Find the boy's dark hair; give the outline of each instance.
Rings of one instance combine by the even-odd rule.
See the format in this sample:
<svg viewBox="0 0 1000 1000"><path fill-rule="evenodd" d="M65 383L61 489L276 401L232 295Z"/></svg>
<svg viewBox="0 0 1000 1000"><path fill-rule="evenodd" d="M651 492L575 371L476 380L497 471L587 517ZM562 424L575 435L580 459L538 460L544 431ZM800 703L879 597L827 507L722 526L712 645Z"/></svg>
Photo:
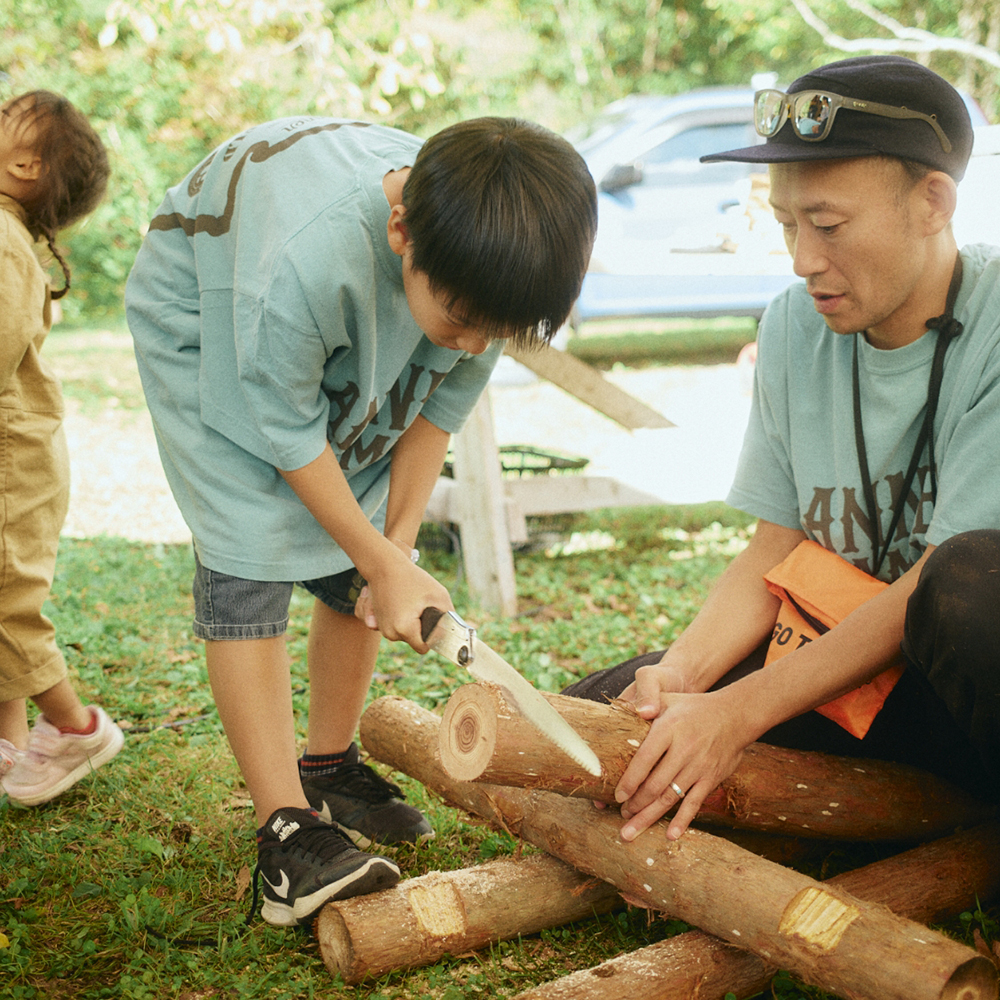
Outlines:
<svg viewBox="0 0 1000 1000"><path fill-rule="evenodd" d="M422 146L403 188L404 221L412 249L412 267L427 276L432 293L443 295L449 308L488 337L508 337L523 347L549 341L566 319L579 293L590 257L597 226L596 188L585 163L570 143L541 126L517 119L489 117L458 123L434 135Z"/></svg>
<svg viewBox="0 0 1000 1000"><path fill-rule="evenodd" d="M28 216L27 225L34 238L44 237L52 253L61 266L65 279L65 287L51 294L53 299L61 298L70 288L70 272L66 262L55 246L55 239L58 232L92 211L104 196L110 172L107 152L86 117L66 98L48 91L39 90L20 95L8 102L7 111L20 129L34 125L38 135L34 150L41 160L41 173L28 196L20 201Z"/></svg>

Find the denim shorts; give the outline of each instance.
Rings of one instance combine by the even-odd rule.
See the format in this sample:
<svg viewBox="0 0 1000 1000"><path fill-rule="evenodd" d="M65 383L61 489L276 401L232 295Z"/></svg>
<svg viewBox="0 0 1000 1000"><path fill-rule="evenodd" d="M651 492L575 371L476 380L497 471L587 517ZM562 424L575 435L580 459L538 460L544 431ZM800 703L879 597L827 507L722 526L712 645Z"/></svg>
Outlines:
<svg viewBox="0 0 1000 1000"><path fill-rule="evenodd" d="M246 580L207 569L201 564L196 552L193 591L195 610L193 630L196 637L208 640L253 639L274 637L285 633L288 622L288 611L294 583ZM309 581L297 581L305 589L333 610L343 614L353 614L355 604L366 581L356 569L352 568L340 573Z"/></svg>

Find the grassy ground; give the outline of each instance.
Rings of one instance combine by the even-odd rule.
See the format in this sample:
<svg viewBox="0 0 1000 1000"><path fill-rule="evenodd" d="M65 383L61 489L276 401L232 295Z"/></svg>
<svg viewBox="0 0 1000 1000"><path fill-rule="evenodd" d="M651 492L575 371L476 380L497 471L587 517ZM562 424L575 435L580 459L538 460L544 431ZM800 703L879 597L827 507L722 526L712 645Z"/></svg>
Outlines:
<svg viewBox="0 0 1000 1000"><path fill-rule="evenodd" d="M617 364L639 367L661 364L706 364L736 361L741 349L756 338L756 322L753 318L733 318L702 319L645 319L592 321L582 325L577 336L571 338L567 346L567 351L599 368L610 368Z"/></svg>
<svg viewBox="0 0 1000 1000"><path fill-rule="evenodd" d="M190 635L192 557L188 547L133 544L114 537L64 541L49 609L81 693L105 706L127 729L126 747L117 759L53 803L33 810L14 809L0 799L0 994L5 998L174 998L178 999L352 997L358 1000L503 997L674 934L685 925L628 909L354 988L345 987L324 967L315 941L305 932L274 929L259 919L247 926L253 860L252 812L210 698L202 645ZM720 504L689 508L655 508L556 518L535 525L547 544L516 555L521 614L507 621L476 616L485 638L540 687L552 691L599 667L668 643L691 618L711 582L747 539L748 520ZM426 810L439 833L431 843L396 853L405 876L469 866L520 849L510 837L471 823L404 776L395 775L410 800ZM421 659L407 648L383 643L372 698L393 692L438 712L465 677L433 655ZM65 348L84 352L62 365L63 375L81 373L68 391L89 399L116 392L131 402L127 361L66 341ZM457 559L442 533L428 528L420 539L424 564L451 588L458 607L469 608ZM296 592L288 636L301 738L306 710L305 643L309 607L304 593ZM782 975L772 989L783 1000L824 996ZM976 913L955 924L956 934L976 924L995 931L991 915Z"/></svg>

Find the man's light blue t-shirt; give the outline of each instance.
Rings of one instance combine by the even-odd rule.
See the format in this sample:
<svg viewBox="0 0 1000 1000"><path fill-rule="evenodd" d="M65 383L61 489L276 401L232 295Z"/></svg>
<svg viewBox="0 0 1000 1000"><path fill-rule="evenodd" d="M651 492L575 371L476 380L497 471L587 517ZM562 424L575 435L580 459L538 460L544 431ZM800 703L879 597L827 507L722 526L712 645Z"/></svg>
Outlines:
<svg viewBox="0 0 1000 1000"><path fill-rule="evenodd" d="M925 411L929 374L937 336L932 330L906 347L885 351L874 348L860 335L838 335L828 328L801 283L776 297L765 314L759 330L753 405L729 504L761 518L797 530L869 573L872 566L873 534L861 484L853 414L852 365L853 340L858 336L864 439L884 538L907 471ZM879 578L896 579L917 561L928 544L937 545L958 532L980 528L1000 528L1000 248L975 244L962 249L963 277L954 312L965 331L948 346L934 431L938 497L932 503L929 455L925 450Z"/></svg>
<svg viewBox="0 0 1000 1000"><path fill-rule="evenodd" d="M412 165L421 141L394 129L328 119L284 119L251 128L215 151L164 198L137 257L126 291L127 316L167 478L206 568L249 580L308 580L350 568L351 561L308 512L277 471L299 469L319 457L329 440L361 508L381 528L392 447L419 413L446 432L458 431L487 382L503 345L497 343L477 357L433 345L411 319L403 288L401 261L386 241L390 208L381 184L386 173Z"/></svg>

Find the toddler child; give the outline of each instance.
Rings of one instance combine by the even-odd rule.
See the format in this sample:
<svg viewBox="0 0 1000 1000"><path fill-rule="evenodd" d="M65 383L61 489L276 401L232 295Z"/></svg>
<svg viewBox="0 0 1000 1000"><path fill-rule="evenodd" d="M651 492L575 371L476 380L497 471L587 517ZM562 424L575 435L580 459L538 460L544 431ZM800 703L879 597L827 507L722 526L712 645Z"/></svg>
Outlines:
<svg viewBox="0 0 1000 1000"><path fill-rule="evenodd" d="M41 611L52 585L59 534L68 509L69 467L63 428L63 402L59 383L38 354L51 327L51 300L63 296L71 283L69 269L54 243L57 232L92 211L105 193L109 171L106 151L84 115L63 97L43 90L17 96L0 106L0 452L3 470L0 480L0 556L3 562L0 597L0 783L12 801L29 806L50 800L114 756L123 747L123 734L100 707L83 705L70 682L52 623ZM53 294L34 250L38 239L43 237L66 277L64 287ZM32 699L41 712L29 734L25 699Z"/></svg>

